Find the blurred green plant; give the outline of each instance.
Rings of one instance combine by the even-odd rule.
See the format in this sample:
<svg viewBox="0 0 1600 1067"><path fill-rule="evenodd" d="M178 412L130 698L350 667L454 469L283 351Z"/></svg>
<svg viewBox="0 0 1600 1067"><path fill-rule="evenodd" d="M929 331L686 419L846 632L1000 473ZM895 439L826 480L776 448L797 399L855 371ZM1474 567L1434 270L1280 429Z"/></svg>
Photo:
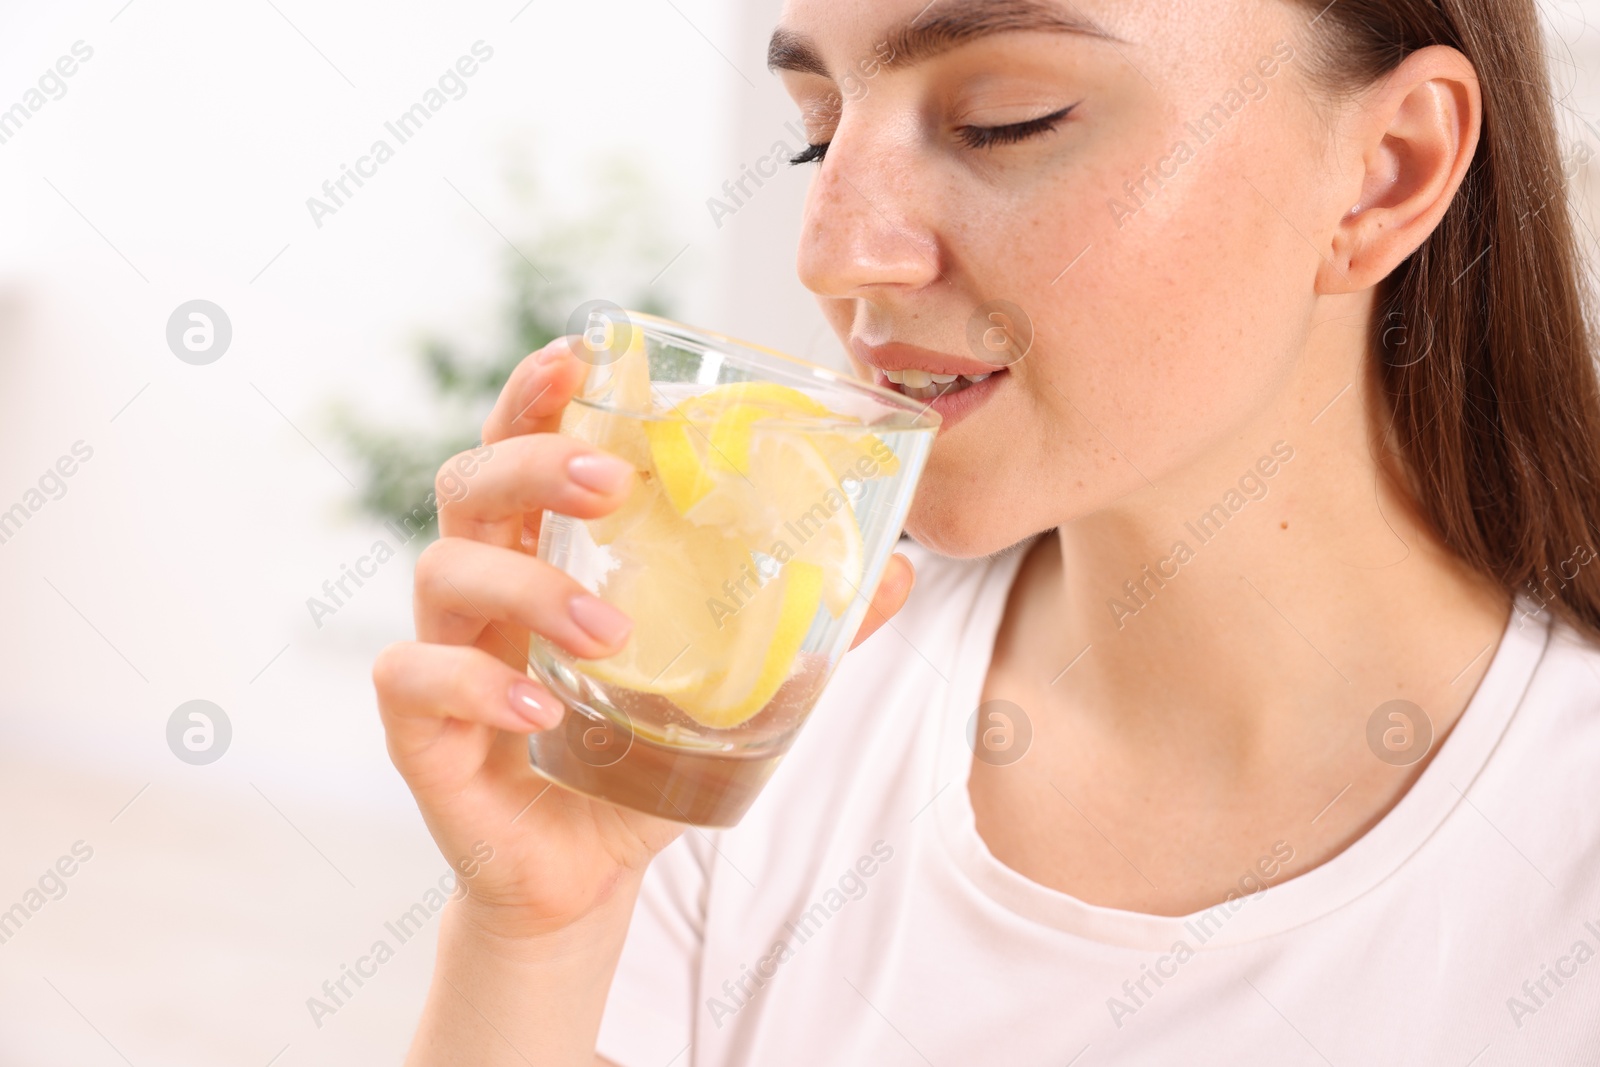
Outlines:
<svg viewBox="0 0 1600 1067"><path fill-rule="evenodd" d="M412 356L427 385L430 411L423 419L397 423L361 410L348 400L335 401L328 413L329 428L361 466L356 507L362 513L409 530L418 550L437 535L437 506L433 496L434 476L447 459L478 444L481 425L511 372L524 357L567 332L570 314L585 300L603 298L632 309L671 317L674 303L671 287L658 279L673 257L653 188L642 170L622 159L597 163L589 204L570 218L552 218L529 171L514 169L507 180L527 222L508 238L503 256L506 294L488 350L463 341L425 333Z"/></svg>

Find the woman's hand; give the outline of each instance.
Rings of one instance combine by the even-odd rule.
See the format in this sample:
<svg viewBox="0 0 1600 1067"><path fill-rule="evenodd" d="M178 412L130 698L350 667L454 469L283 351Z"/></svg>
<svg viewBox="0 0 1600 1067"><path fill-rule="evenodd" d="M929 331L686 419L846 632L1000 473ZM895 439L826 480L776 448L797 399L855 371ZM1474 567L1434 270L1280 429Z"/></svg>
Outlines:
<svg viewBox="0 0 1600 1067"><path fill-rule="evenodd" d="M562 412L589 369L563 338L529 357L514 371L483 428L484 446L449 462L438 476L440 539L418 561L413 602L418 641L392 645L381 653L372 669L391 758L409 785L431 833L468 888L443 914L433 983L407 1064L592 1064L601 1015L644 868L684 827L583 796L546 782L531 769L526 734L558 725L566 708L526 672L529 632L537 632L580 658L601 658L621 650L632 624L561 571L535 558L543 510L589 519L609 514L624 502L635 476L630 465L558 432ZM911 586L910 562L897 555L885 573L857 643L900 608Z"/></svg>
<svg viewBox="0 0 1600 1067"><path fill-rule="evenodd" d="M618 611L593 598L567 574L535 558L539 521L545 507L580 518L599 518L621 505L634 481L630 465L558 432L561 414L588 369L560 340L518 365L482 430L486 450L463 454L445 465L438 480L440 538L423 552L415 572L414 610L418 641L392 645L381 653L372 669L392 760L414 793L423 817L448 862L472 872L460 911L495 935L521 939L564 928L592 910L629 871L638 872L682 827L553 787L531 769L525 735L560 723L564 705L526 674L529 631L537 631L581 658L608 656L621 648L631 627Z"/></svg>
<svg viewBox="0 0 1600 1067"><path fill-rule="evenodd" d="M544 508L582 519L601 517L619 507L631 489L635 474L627 462L557 432L563 410L589 369L562 338L527 358L513 373L483 429L484 448L456 457L439 472L440 539L423 553L416 569L414 607L418 640L389 646L372 669L391 758L413 792L423 816L447 861L468 875L456 917L487 937L520 941L564 930L593 913L618 890L633 887L653 856L684 827L552 786L530 767L526 734L558 725L565 710L553 694L526 674L529 631L537 632L580 658L600 658L620 650L632 623L563 572L536 558L540 518ZM856 644L902 606L912 582L910 563L897 554L886 570Z"/></svg>

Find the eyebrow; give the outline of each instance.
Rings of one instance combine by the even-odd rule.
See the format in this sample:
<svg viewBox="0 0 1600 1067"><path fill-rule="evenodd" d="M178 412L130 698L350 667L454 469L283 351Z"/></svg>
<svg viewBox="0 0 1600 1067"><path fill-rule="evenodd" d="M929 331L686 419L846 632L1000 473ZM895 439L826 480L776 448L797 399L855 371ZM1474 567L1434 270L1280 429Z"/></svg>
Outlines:
<svg viewBox="0 0 1600 1067"><path fill-rule="evenodd" d="M935 0L918 15L887 33L878 51L888 53L879 63L883 69L907 67L982 37L1011 32L1056 32L1114 41L1119 39L1086 17L1040 0ZM786 70L832 77L812 38L780 26L775 30L769 43L767 67L770 71Z"/></svg>

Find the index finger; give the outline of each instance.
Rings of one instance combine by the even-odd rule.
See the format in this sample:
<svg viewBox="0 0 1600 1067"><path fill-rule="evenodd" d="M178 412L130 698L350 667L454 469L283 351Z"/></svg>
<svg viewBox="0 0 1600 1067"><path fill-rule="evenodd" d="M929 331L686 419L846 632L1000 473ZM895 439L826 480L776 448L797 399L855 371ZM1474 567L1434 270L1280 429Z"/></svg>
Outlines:
<svg viewBox="0 0 1600 1067"><path fill-rule="evenodd" d="M564 409L585 378L589 366L575 355L570 337L560 337L526 357L511 373L483 427L482 442L488 445L516 435L558 431Z"/></svg>

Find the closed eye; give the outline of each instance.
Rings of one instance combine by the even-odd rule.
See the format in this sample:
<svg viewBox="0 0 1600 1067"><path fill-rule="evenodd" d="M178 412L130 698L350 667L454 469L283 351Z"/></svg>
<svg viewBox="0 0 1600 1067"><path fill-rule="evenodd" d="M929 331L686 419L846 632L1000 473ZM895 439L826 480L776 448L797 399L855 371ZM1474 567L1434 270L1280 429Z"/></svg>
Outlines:
<svg viewBox="0 0 1600 1067"><path fill-rule="evenodd" d="M1072 104L1050 114L1022 122L992 127L964 126L958 128L957 134L963 144L972 149L982 149L1017 143L1053 131L1078 105ZM823 161L826 155L828 143L810 144L788 161L792 166Z"/></svg>
<svg viewBox="0 0 1600 1067"><path fill-rule="evenodd" d="M963 126L958 129L958 136L967 147L977 149L1016 143L1052 131L1078 106L1073 104L1047 115L1023 122L993 127Z"/></svg>
<svg viewBox="0 0 1600 1067"><path fill-rule="evenodd" d="M789 164L796 166L814 162L820 162L824 159L829 143L809 144L803 151L790 158Z"/></svg>

